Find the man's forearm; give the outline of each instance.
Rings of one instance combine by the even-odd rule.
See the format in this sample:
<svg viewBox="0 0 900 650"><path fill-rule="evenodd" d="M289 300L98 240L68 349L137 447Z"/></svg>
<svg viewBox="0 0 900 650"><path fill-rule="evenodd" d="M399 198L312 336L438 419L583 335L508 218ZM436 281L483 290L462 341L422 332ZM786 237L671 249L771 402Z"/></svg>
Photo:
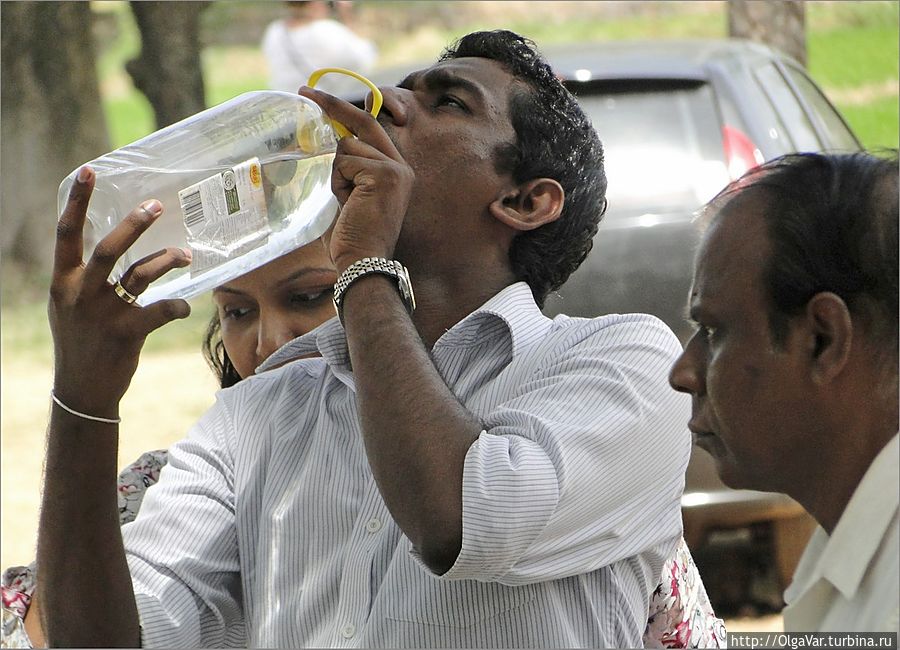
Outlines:
<svg viewBox="0 0 900 650"><path fill-rule="evenodd" d="M481 423L459 403L434 366L428 352L401 301L394 279L373 274L358 281L346 291L344 316L356 386L362 430L369 462L379 489L393 517L433 571L442 573L450 568L458 555L462 538L462 476L466 453L481 431Z"/></svg>
<svg viewBox="0 0 900 650"><path fill-rule="evenodd" d="M49 429L43 497L38 538L39 581L37 589L41 603L41 622L46 640L51 647L136 647L140 645L138 615L119 524L116 486L117 468L117 425L91 422L53 408Z"/></svg>

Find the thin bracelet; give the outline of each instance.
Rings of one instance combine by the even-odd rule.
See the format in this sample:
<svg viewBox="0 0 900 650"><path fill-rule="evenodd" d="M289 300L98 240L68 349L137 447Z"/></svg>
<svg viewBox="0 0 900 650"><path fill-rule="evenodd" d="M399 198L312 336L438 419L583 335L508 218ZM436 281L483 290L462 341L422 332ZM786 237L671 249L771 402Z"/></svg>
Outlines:
<svg viewBox="0 0 900 650"><path fill-rule="evenodd" d="M64 404L55 394L51 389L50 394L51 398L59 407L71 414L84 419L109 424L117 424L121 423L121 418L106 418L85 414L75 410Z"/></svg>

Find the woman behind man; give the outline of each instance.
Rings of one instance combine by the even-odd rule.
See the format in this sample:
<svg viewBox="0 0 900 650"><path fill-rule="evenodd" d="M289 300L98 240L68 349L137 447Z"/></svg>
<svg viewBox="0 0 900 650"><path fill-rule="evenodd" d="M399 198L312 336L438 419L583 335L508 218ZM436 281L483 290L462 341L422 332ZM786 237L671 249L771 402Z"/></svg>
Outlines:
<svg viewBox="0 0 900 650"><path fill-rule="evenodd" d="M227 388L253 374L258 366L278 348L334 316L332 297L336 274L323 244L319 239L213 290L216 311L205 336L203 350L222 387ZM644 641L646 647L721 647L725 642L723 621L716 618L690 553L683 541L674 556L664 565L660 583L652 595ZM31 647L29 637L38 648L44 643L32 595L36 584L33 566L9 568L3 575L3 647ZM155 483L166 458L164 450L146 453L119 476L120 523L124 524L135 518L146 488ZM94 305L80 305L86 311L92 311L98 328L102 323L136 316L142 308L120 301L103 275L88 292ZM139 260L122 276L133 281L138 277L143 288L172 268L188 265L190 258L184 251L171 250L152 257L156 261ZM131 225L123 222L99 245L122 241ZM152 332L151 320L160 316L148 310L140 326ZM70 199L69 209L85 211L86 205ZM93 174L89 173L85 182L92 184ZM137 287L129 285L129 290L140 294ZM137 231L138 236L153 220ZM19 622L25 620L25 635Z"/></svg>

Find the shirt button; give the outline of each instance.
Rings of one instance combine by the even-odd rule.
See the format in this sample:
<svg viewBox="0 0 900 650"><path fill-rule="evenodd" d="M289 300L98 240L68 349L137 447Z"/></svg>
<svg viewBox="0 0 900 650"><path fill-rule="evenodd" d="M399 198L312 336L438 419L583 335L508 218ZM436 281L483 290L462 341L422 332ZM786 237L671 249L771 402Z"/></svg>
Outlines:
<svg viewBox="0 0 900 650"><path fill-rule="evenodd" d="M343 637L348 639L353 637L355 635L356 629L355 625L351 624L346 624L341 630L341 634Z"/></svg>
<svg viewBox="0 0 900 650"><path fill-rule="evenodd" d="M382 527L382 523L380 519L373 517L366 524L366 530L370 533L375 533L379 531Z"/></svg>

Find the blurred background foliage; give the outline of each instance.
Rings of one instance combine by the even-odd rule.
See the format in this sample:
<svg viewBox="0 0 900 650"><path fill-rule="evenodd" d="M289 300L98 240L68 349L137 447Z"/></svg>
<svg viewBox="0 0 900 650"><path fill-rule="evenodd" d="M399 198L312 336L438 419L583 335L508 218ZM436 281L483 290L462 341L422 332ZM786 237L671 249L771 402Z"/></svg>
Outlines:
<svg viewBox="0 0 900 650"><path fill-rule="evenodd" d="M725 2L477 2L390 2L357 2L355 29L378 43L380 68L408 61L433 59L447 43L466 32L500 25L526 35L542 45L570 42L652 38L721 38L727 36L727 7ZM866 148L898 146L898 30L900 3L871 1L806 2L808 70L844 115ZM215 2L201 17L202 59L208 106L250 90L266 88L268 72L258 45L267 23L284 13L280 3L233 2ZM103 102L113 147L126 144L154 130L151 106L132 85L123 64L140 50L139 34L127 2L94 2L96 17L95 28Z"/></svg>
<svg viewBox="0 0 900 650"><path fill-rule="evenodd" d="M353 4L353 28L378 43L380 69L406 62L433 60L445 45L469 31L502 27L522 33L542 45L582 41L675 38L722 38L728 35L728 3L721 1L665 2L543 2L510 0L502 2L359 1ZM898 147L898 79L900 2L872 1L809 1L805 3L807 68L843 114L866 148ZM284 14L283 2L212 1L200 14L201 56L206 105L212 106L246 91L264 89L268 83L268 68L259 46L266 25ZM90 2L102 107L112 149L155 131L154 113L145 95L136 89L124 65L141 52L141 39L131 6L126 1L96 1ZM1 288L3 308L0 324L4 348L24 353L31 349L43 358L49 351L49 336L44 309L48 273L22 273L4 263ZM205 324L206 300L201 297L203 315L163 329L151 337L147 351L174 347L195 349Z"/></svg>

